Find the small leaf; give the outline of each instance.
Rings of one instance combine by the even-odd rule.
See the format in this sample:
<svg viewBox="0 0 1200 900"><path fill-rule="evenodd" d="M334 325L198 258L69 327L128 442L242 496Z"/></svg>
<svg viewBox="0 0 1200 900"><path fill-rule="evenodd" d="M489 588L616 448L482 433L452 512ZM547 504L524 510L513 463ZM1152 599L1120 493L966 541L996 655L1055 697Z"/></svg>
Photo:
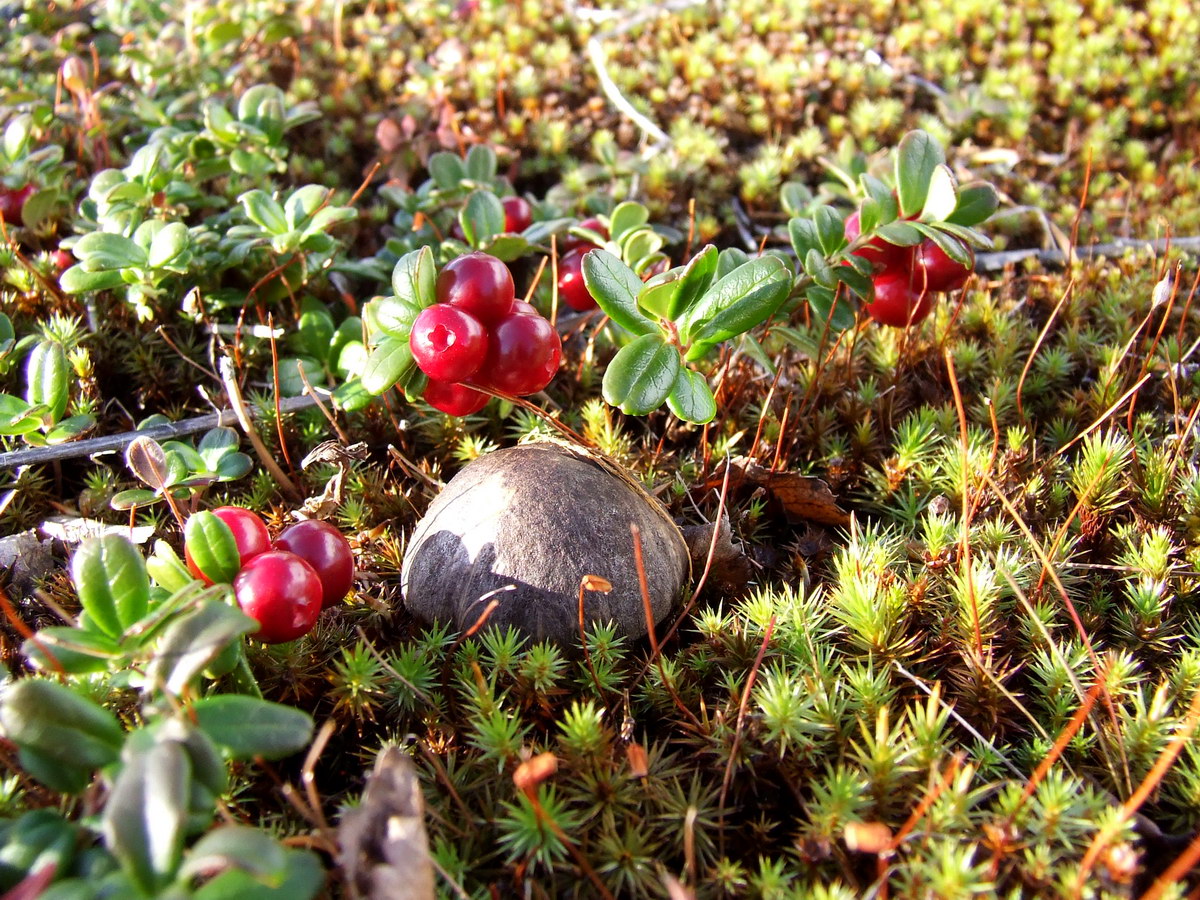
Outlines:
<svg viewBox="0 0 1200 900"><path fill-rule="evenodd" d="M239 452L223 455L216 467L215 472L219 481L224 482L240 479L250 472L253 467L253 462L247 454Z"/></svg>
<svg viewBox="0 0 1200 900"><path fill-rule="evenodd" d="M925 236L934 243L953 261L967 267L974 268L974 253L959 240L936 227L920 223L920 229Z"/></svg>
<svg viewBox="0 0 1200 900"><path fill-rule="evenodd" d="M162 267L179 257L188 247L190 235L187 228L182 222L171 222L164 226L154 237L151 242L148 253L148 264L152 267Z"/></svg>
<svg viewBox="0 0 1200 900"><path fill-rule="evenodd" d="M193 576L173 549L165 541L156 540L153 554L146 559L147 572L156 584L173 594L191 585L194 580Z"/></svg>
<svg viewBox="0 0 1200 900"><path fill-rule="evenodd" d="M709 244L697 253L687 264L680 279L678 292L674 296L666 317L676 321L685 316L711 285L716 275L718 266L718 252L715 246Z"/></svg>
<svg viewBox="0 0 1200 900"><path fill-rule="evenodd" d="M110 499L110 506L115 510L121 511L139 507L154 505L162 500L162 495L150 490L140 489L132 489L119 492Z"/></svg>
<svg viewBox="0 0 1200 900"><path fill-rule="evenodd" d="M620 243L622 258L630 262L634 267L635 272L644 271L640 267L643 260L657 253L665 243L663 238L649 228L639 228L627 232Z"/></svg>
<svg viewBox="0 0 1200 900"><path fill-rule="evenodd" d="M499 199L489 191L478 190L473 192L459 213L459 220L467 240L473 246L479 246L496 236L504 233L505 216L503 207Z"/></svg>
<svg viewBox="0 0 1200 900"><path fill-rule="evenodd" d="M194 514L187 520L184 530L185 547L194 565L213 583L231 583L240 568L240 556L235 538L229 526L212 512L201 511Z"/></svg>
<svg viewBox="0 0 1200 900"><path fill-rule="evenodd" d="M678 348L666 342L660 333L642 335L620 350L608 365L603 378L602 390L605 401L630 415L645 415L657 408L666 400L672 389L681 366Z"/></svg>
<svg viewBox="0 0 1200 900"><path fill-rule="evenodd" d="M191 707L197 723L214 742L223 746L234 759L250 759L258 755L268 759L281 758L303 749L311 738L313 723L309 715L296 708L242 695L222 694L197 700Z"/></svg>
<svg viewBox="0 0 1200 900"><path fill-rule="evenodd" d="M281 884L264 884L240 869L231 869L206 882L190 895L194 900L313 900L325 884L325 872L315 854L307 850L285 849L285 871Z"/></svg>
<svg viewBox="0 0 1200 900"><path fill-rule="evenodd" d="M227 825L209 832L192 847L178 874L180 880L187 880L197 875L208 874L215 870L235 868L245 872L263 883L278 887L286 873L286 858L284 848L266 832L254 827L238 825Z"/></svg>
<svg viewBox="0 0 1200 900"><path fill-rule="evenodd" d="M169 464L164 448L153 439L144 435L133 438L126 451L126 464L136 477L155 491L161 491L172 483Z"/></svg>
<svg viewBox="0 0 1200 900"><path fill-rule="evenodd" d="M951 215L957 206L957 189L956 180L948 166L944 165L935 166L929 185L928 193L922 209L920 218L925 221L942 221Z"/></svg>
<svg viewBox="0 0 1200 900"><path fill-rule="evenodd" d="M613 240L620 243L625 234L646 224L649 219L649 210L641 204L634 201L624 201L615 207L610 217L611 228L610 233Z"/></svg>
<svg viewBox="0 0 1200 900"><path fill-rule="evenodd" d="M302 352L307 355L319 360L327 360L335 331L335 325L331 314L326 306L314 297L306 297L301 305L301 313L298 324L297 342Z"/></svg>
<svg viewBox="0 0 1200 900"><path fill-rule="evenodd" d="M916 130L907 133L902 139L895 156L895 176L901 214L907 217L918 214L924 206L935 169L946 161L943 150L934 138L924 131Z"/></svg>
<svg viewBox="0 0 1200 900"><path fill-rule="evenodd" d="M427 163L430 175L438 188L445 191L453 190L458 187L462 179L466 177L466 173L462 159L455 154L443 151L433 154L429 159Z"/></svg>
<svg viewBox="0 0 1200 900"><path fill-rule="evenodd" d="M87 619L108 636L116 638L147 613L150 594L149 577L141 554L130 540L120 535L111 534L83 540L71 561L72 579Z"/></svg>
<svg viewBox="0 0 1200 900"><path fill-rule="evenodd" d="M854 306L843 297L838 297L834 290L813 284L805 293L810 307L812 320L819 330L823 330L827 321L831 330L837 332L848 330L854 326L856 319Z"/></svg>
<svg viewBox="0 0 1200 900"><path fill-rule="evenodd" d="M657 332L657 326L638 309L637 298L643 286L636 274L617 257L605 250L598 249L587 252L583 257L582 268L585 285L604 313L618 325L633 334L644 335Z"/></svg>
<svg viewBox="0 0 1200 900"><path fill-rule="evenodd" d="M332 193L330 189L321 185L309 184L294 191L285 202L284 207L285 218L288 226L288 230L303 230L313 215L320 209Z"/></svg>
<svg viewBox="0 0 1200 900"><path fill-rule="evenodd" d="M197 609L173 621L166 627L156 645L147 670L148 676L176 696L220 654L226 646L244 634L257 630L258 622L228 604L220 601L208 600Z"/></svg>
<svg viewBox="0 0 1200 900"><path fill-rule="evenodd" d="M643 286L638 296L638 304L641 309L658 318L669 318L670 310L680 286L680 279L683 273L683 267L677 267L652 277Z"/></svg>
<svg viewBox="0 0 1200 900"><path fill-rule="evenodd" d="M923 237L915 223L898 220L882 226L876 230L876 235L893 244L901 246L914 246L920 243Z"/></svg>
<svg viewBox="0 0 1200 900"><path fill-rule="evenodd" d="M363 388L375 396L382 394L403 379L415 366L408 340L386 336L369 353L361 378Z"/></svg>
<svg viewBox="0 0 1200 900"><path fill-rule="evenodd" d="M197 447L197 451L204 464L209 471L214 471L222 459L227 455L236 451L240 444L240 439L237 432L230 427L218 426L206 432L201 438Z"/></svg>
<svg viewBox="0 0 1200 900"><path fill-rule="evenodd" d="M816 228L819 245L825 256L830 256L845 246L843 218L836 210L828 206L819 206L814 212L813 221Z"/></svg>
<svg viewBox="0 0 1200 900"><path fill-rule="evenodd" d="M978 181L966 184L959 189L957 204L953 212L946 218L947 222L968 227L980 224L989 218L998 209L999 199L994 187L986 182Z"/></svg>
<svg viewBox="0 0 1200 900"><path fill-rule="evenodd" d="M681 367L667 400L670 409L680 419L696 424L705 424L713 419L717 411L715 399L704 377L687 367Z"/></svg>
<svg viewBox="0 0 1200 900"><path fill-rule="evenodd" d="M806 260L811 250L821 250L821 243L819 233L816 224L808 219L796 217L789 220L788 227L790 240L799 260Z"/></svg>
<svg viewBox="0 0 1200 900"><path fill-rule="evenodd" d="M0 728L5 736L20 747L41 755L44 760L90 771L104 767L117 760L125 735L115 717L108 711L62 684L43 678L25 678L7 686L0 700Z"/></svg>
<svg viewBox="0 0 1200 900"><path fill-rule="evenodd" d="M419 310L436 303L436 274L431 247L424 246L407 254L398 260L393 270L391 281L395 297L399 300L414 306Z"/></svg>
<svg viewBox="0 0 1200 900"><path fill-rule="evenodd" d="M717 330L724 332L737 323L748 322L747 328L766 319L786 298L791 282L790 274L782 261L773 255L748 261L713 284L698 301L683 320L681 332L685 341L702 340L723 340L723 337L713 337ZM705 324L736 307L737 312L725 317L720 325L713 329L705 329ZM701 329L706 331L705 336L700 336Z"/></svg>
<svg viewBox="0 0 1200 900"><path fill-rule="evenodd" d="M480 246L485 252L504 262L511 262L530 252L531 244L525 237L515 234L500 234Z"/></svg>
<svg viewBox="0 0 1200 900"><path fill-rule="evenodd" d="M478 183L487 183L495 180L497 169L497 161L495 152L485 144L476 144L470 148L466 156L465 169L467 177Z"/></svg>
<svg viewBox="0 0 1200 900"><path fill-rule="evenodd" d="M65 413L69 395L70 368L63 346L57 341L46 340L35 345L27 360L26 368L27 390L27 400L31 404L49 407L49 416L52 422L57 422Z"/></svg>
<svg viewBox="0 0 1200 900"><path fill-rule="evenodd" d="M87 271L118 269L145 266L147 262L147 255L144 249L131 239L122 235L105 232L92 232L80 238L73 249L76 256Z"/></svg>
<svg viewBox="0 0 1200 900"><path fill-rule="evenodd" d="M107 798L101 818L101 828L105 844L119 861L126 874L145 891L154 893L171 879L179 864L188 812L188 802L191 779L191 766L183 747L177 741L167 740L155 743L144 751L129 755Z"/></svg>
<svg viewBox="0 0 1200 900"><path fill-rule="evenodd" d="M45 437L47 445L53 445L73 440L92 428L95 424L94 416L83 414L69 417L60 421L55 427L46 432Z"/></svg>
<svg viewBox="0 0 1200 900"><path fill-rule="evenodd" d="M77 627L53 626L41 630L22 645L22 653L34 666L50 674L62 671L68 674L84 674L103 671L119 656L119 647L113 639L99 632L88 631Z"/></svg>
<svg viewBox="0 0 1200 900"><path fill-rule="evenodd" d="M719 251L717 271L715 276L718 280L748 262L750 258L746 252L736 247L730 247Z"/></svg>
<svg viewBox="0 0 1200 900"><path fill-rule="evenodd" d="M119 271L113 270L89 272L80 264L75 264L62 273L59 280L61 287L66 293L73 294L113 289L125 283Z"/></svg>
<svg viewBox="0 0 1200 900"><path fill-rule="evenodd" d="M269 234L278 235L286 233L289 229L283 206L263 190L255 189L242 194L238 199L243 206L247 216Z"/></svg>

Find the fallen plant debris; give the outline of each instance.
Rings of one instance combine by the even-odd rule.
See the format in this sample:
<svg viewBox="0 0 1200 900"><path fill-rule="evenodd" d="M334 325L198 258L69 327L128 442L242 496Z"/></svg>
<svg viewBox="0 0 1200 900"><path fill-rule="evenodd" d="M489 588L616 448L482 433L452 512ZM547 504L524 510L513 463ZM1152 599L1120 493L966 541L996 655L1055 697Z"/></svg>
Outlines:
<svg viewBox="0 0 1200 900"><path fill-rule="evenodd" d="M1200 888L1200 451L1198 113L1200 21L1188 3L828 4L446 0L317 4L15 1L0 7L0 698L0 894L8 900L309 900L347 896L724 898L1189 897ZM479 544L426 556L438 530ZM508 471L481 500L474 478Z"/></svg>

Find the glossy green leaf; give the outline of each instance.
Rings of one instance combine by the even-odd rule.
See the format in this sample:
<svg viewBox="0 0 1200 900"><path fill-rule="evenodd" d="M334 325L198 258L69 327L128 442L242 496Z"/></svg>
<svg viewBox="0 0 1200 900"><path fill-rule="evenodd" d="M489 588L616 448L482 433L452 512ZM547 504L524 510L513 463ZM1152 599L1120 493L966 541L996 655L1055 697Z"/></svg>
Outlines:
<svg viewBox="0 0 1200 900"><path fill-rule="evenodd" d="M447 191L457 188L461 180L467 176L463 161L458 155L445 151L433 154L429 159L427 165L431 176L435 184L439 189Z"/></svg>
<svg viewBox="0 0 1200 900"><path fill-rule="evenodd" d="M16 436L37 431L41 426L41 415L46 412L46 407L39 405L32 405L27 402L8 394L0 394L0 435Z"/></svg>
<svg viewBox="0 0 1200 900"><path fill-rule="evenodd" d="M490 255L505 262L511 262L528 253L532 246L525 237L515 234L500 234L482 244L480 248Z"/></svg>
<svg viewBox="0 0 1200 900"><path fill-rule="evenodd" d="M57 341L45 340L36 344L28 357L26 365L27 399L30 404L40 404L48 407L51 420L57 422L65 413L69 395L70 368L63 345Z"/></svg>
<svg viewBox="0 0 1200 900"><path fill-rule="evenodd" d="M125 630L144 616L148 608L150 592L149 578L142 555L130 540L116 533L84 539L71 560L72 579L87 619L109 637L119 638Z"/></svg>
<svg viewBox="0 0 1200 900"><path fill-rule="evenodd" d="M882 226L876 230L876 235L890 243L902 246L914 246L922 242L923 236L920 231L915 227L915 223L898 220Z"/></svg>
<svg viewBox="0 0 1200 900"><path fill-rule="evenodd" d="M989 218L998 209L999 199L994 187L986 182L978 181L966 184L959 188L956 207L950 215L946 217L946 221L954 224L968 227L980 224Z"/></svg>
<svg viewBox="0 0 1200 900"><path fill-rule="evenodd" d="M302 187L292 192L284 204L284 213L289 230L303 230L317 212L332 209L326 205L332 190L322 185L310 184Z"/></svg>
<svg viewBox="0 0 1200 900"><path fill-rule="evenodd" d="M732 271L748 262L750 258L746 252L736 247L729 247L719 251L716 278L721 279Z"/></svg>
<svg viewBox="0 0 1200 900"><path fill-rule="evenodd" d="M53 445L74 440L92 428L95 424L95 419L92 415L83 414L66 418L62 420L45 434L46 444Z"/></svg>
<svg viewBox="0 0 1200 900"><path fill-rule="evenodd" d="M269 194L261 189L254 189L239 196L238 200L242 205L248 218L272 236L286 233L289 229L284 210L280 203Z"/></svg>
<svg viewBox="0 0 1200 900"><path fill-rule="evenodd" d="M812 320L819 332L824 330L826 322L831 331L837 332L844 331L854 326L856 319L854 306L844 296L838 297L834 290L814 285L808 288L806 295L810 308Z"/></svg>
<svg viewBox="0 0 1200 900"><path fill-rule="evenodd" d="M120 269L145 266L148 260L146 251L133 240L122 235L100 231L85 234L75 245L73 251L85 270L93 272L103 270Z"/></svg>
<svg viewBox="0 0 1200 900"><path fill-rule="evenodd" d="M115 640L99 632L64 626L52 626L41 630L22 644L22 653L34 666L52 675L60 671L70 674L83 674L102 671L119 655L119 647Z"/></svg>
<svg viewBox="0 0 1200 900"><path fill-rule="evenodd" d="M660 333L642 335L621 349L608 365L603 378L602 390L605 401L630 415L645 415L657 408L666 400L672 389L681 365L679 351L675 346L667 343Z"/></svg>
<svg viewBox="0 0 1200 900"><path fill-rule="evenodd" d="M678 320L686 315L709 288L716 276L718 265L718 252L715 246L710 244L701 249L687 264L680 279L678 292L673 296L667 318Z"/></svg>
<svg viewBox="0 0 1200 900"><path fill-rule="evenodd" d="M4 736L22 748L27 748L47 761L90 771L104 767L117 759L125 736L116 718L108 711L62 684L43 678L24 678L8 685L0 699L0 728Z"/></svg>
<svg viewBox="0 0 1200 900"><path fill-rule="evenodd" d="M488 183L495 179L497 171L497 161L495 152L492 148L484 144L476 144L468 151L465 162L465 172L467 177L478 183Z"/></svg>
<svg viewBox="0 0 1200 900"><path fill-rule="evenodd" d="M402 380L415 366L408 340L387 336L382 339L369 353L361 378L362 386L373 395L378 396Z"/></svg>
<svg viewBox="0 0 1200 900"><path fill-rule="evenodd" d="M258 623L234 607L218 600L207 600L196 609L172 621L163 631L155 646L153 656L147 668L148 676L161 685L171 694L180 695L191 680L201 673L228 645L242 636L258 629Z"/></svg>
<svg viewBox="0 0 1200 900"><path fill-rule="evenodd" d="M60 285L66 293L73 294L112 289L123 285L124 281L119 271L112 270L89 272L80 264L76 264L63 272L59 279Z"/></svg>
<svg viewBox="0 0 1200 900"><path fill-rule="evenodd" d="M285 872L281 883L276 886L258 881L250 874L240 869L231 869L206 882L191 895L194 900L313 900L324 885L325 873L315 854L305 850L287 849L285 853Z"/></svg>
<svg viewBox="0 0 1200 900"><path fill-rule="evenodd" d="M627 233L639 228L647 223L649 219L649 210L641 204L634 201L624 201L616 206L610 215L610 233L613 240L620 243Z"/></svg>
<svg viewBox="0 0 1200 900"><path fill-rule="evenodd" d="M191 782L191 764L183 748L177 741L163 740L140 752L128 754L107 798L101 818L101 830L105 844L118 860L124 872L145 891L153 893L170 881L178 866L182 853Z"/></svg>
<svg viewBox="0 0 1200 900"><path fill-rule="evenodd" d="M799 260L805 260L812 250L821 250L820 236L816 225L811 219L795 217L788 222L789 237L793 248Z"/></svg>
<svg viewBox="0 0 1200 900"><path fill-rule="evenodd" d="M697 424L703 424L712 420L715 416L717 409L714 396L703 376L687 367L681 367L669 394L667 400L670 409L680 419Z"/></svg>
<svg viewBox="0 0 1200 900"><path fill-rule="evenodd" d="M240 445L240 439L237 432L230 427L218 426L206 432L201 438L197 446L196 450L204 465L210 470L214 470L222 458L236 451Z"/></svg>
<svg viewBox="0 0 1200 900"><path fill-rule="evenodd" d="M943 164L935 167L929 185L928 193L920 216L923 221L942 221L952 214L957 204L957 183L952 172L949 167Z"/></svg>
<svg viewBox="0 0 1200 900"><path fill-rule="evenodd" d="M247 454L239 452L233 452L221 457L214 471L219 481L230 481L242 478L252 470L253 462Z"/></svg>
<svg viewBox="0 0 1200 900"><path fill-rule="evenodd" d="M394 295L401 302L415 306L418 311L436 302L436 279L437 275L431 248L424 246L401 257L394 267L391 279Z"/></svg>
<svg viewBox="0 0 1200 900"><path fill-rule="evenodd" d="M602 249L588 251L583 258L582 268L585 285L604 313L618 325L633 334L644 335L657 332L657 326L638 309L637 298L643 284L633 271L612 253Z"/></svg>
<svg viewBox="0 0 1200 900"><path fill-rule="evenodd" d="M296 334L297 344L303 354L319 360L327 360L333 340L335 329L333 318L325 304L313 297L305 297L301 305L301 313Z"/></svg>
<svg viewBox="0 0 1200 900"><path fill-rule="evenodd" d="M162 540L156 540L153 554L146 559L147 572L156 584L168 591L174 593L192 584L194 577L171 546Z"/></svg>
<svg viewBox="0 0 1200 900"><path fill-rule="evenodd" d="M480 246L496 236L504 233L505 213L500 201L491 191L479 190L472 193L459 213L459 221L468 242L473 246Z"/></svg>
<svg viewBox="0 0 1200 900"><path fill-rule="evenodd" d="M231 583L240 568L240 557L233 533L229 526L210 511L199 511L188 518L184 530L185 547L195 566L213 583Z"/></svg>
<svg viewBox="0 0 1200 900"><path fill-rule="evenodd" d="M825 256L830 256L845 246L844 228L842 216L830 206L818 206L814 212L812 219L816 229L818 242L821 249Z"/></svg>
<svg viewBox="0 0 1200 900"><path fill-rule="evenodd" d="M936 140L923 130L909 131L902 139L895 156L895 177L901 213L906 217L918 214L925 204L934 172L938 166L945 163L944 152Z"/></svg>
<svg viewBox="0 0 1200 900"><path fill-rule="evenodd" d="M961 265L974 267L974 253L959 240L939 228L919 223L920 229L927 239L932 241L950 258Z"/></svg>
<svg viewBox="0 0 1200 900"><path fill-rule="evenodd" d="M191 707L197 723L214 742L226 749L233 758L250 759L256 756L273 759L289 755L303 749L311 738L313 722L310 716L299 709L252 697L231 695L216 695L198 700Z"/></svg>
<svg viewBox="0 0 1200 900"><path fill-rule="evenodd" d="M640 308L651 315L661 319L669 318L674 298L680 287L680 279L683 274L683 267L677 267L651 277L643 286L638 296L638 304Z"/></svg>
<svg viewBox="0 0 1200 900"><path fill-rule="evenodd" d="M364 319L371 334L381 332L387 335L407 342L410 336L412 326L421 311L421 307L412 302L401 300L395 297L386 297L370 301L364 309Z"/></svg>
<svg viewBox="0 0 1200 900"><path fill-rule="evenodd" d="M144 489L131 489L119 492L110 499L110 506L115 510L122 511L134 508L153 505L163 500L162 495L153 491Z"/></svg>
<svg viewBox="0 0 1200 900"><path fill-rule="evenodd" d="M682 335L685 341L722 340L726 338L715 336L718 331L724 332L737 323L748 322L744 330L762 321L778 307L790 289L791 275L782 260L773 256L763 256L749 261L718 280L702 295L682 321ZM708 327L717 317L722 317L719 325Z"/></svg>
<svg viewBox="0 0 1200 900"><path fill-rule="evenodd" d="M148 264L152 267L162 267L175 260L188 249L190 237L187 227L182 222L172 222L165 225L152 239L148 252Z"/></svg>
<svg viewBox="0 0 1200 900"><path fill-rule="evenodd" d="M227 825L209 832L191 847L179 872L179 878L186 881L195 876L225 869L239 869L265 885L278 887L286 877L287 859L283 846L267 832L254 827L239 825Z"/></svg>

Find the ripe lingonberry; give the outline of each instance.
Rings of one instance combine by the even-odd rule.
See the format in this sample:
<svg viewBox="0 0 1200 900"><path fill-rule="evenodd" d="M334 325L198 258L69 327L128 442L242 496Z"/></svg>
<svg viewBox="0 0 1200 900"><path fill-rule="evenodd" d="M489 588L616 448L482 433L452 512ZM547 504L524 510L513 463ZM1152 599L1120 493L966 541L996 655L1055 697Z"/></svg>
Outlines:
<svg viewBox="0 0 1200 900"><path fill-rule="evenodd" d="M598 245L586 238L571 234L567 234L559 244L560 251L564 253L579 248L583 253L591 249L595 249ZM579 227L595 233L607 241L610 232L599 219L592 217L579 222Z"/></svg>
<svg viewBox="0 0 1200 900"><path fill-rule="evenodd" d="M505 216L504 232L509 233L518 233L523 231L531 225L533 220L533 213L532 208L526 200L517 196L503 197L502 204Z"/></svg>
<svg viewBox="0 0 1200 900"><path fill-rule="evenodd" d="M11 189L0 187L0 214L8 227L20 227L23 223L23 212L25 203L35 191L35 187L31 182L19 188Z"/></svg>
<svg viewBox="0 0 1200 900"><path fill-rule="evenodd" d="M913 275L913 284L919 287L924 286L927 290L937 292L957 290L965 284L971 273L972 269L951 259L942 249L930 240L926 240L919 245L914 256Z"/></svg>
<svg viewBox="0 0 1200 900"><path fill-rule="evenodd" d="M584 281L582 270L582 258L589 248L578 248L570 251L560 258L558 266L558 289L560 298L571 308L578 311L585 311L596 307L597 303L588 290Z"/></svg>
<svg viewBox="0 0 1200 900"><path fill-rule="evenodd" d="M469 313L484 325L489 325L510 313L514 297L514 286L510 271L502 261L485 253L477 251L460 256L446 264L438 276L436 284L436 297L439 303L448 304Z"/></svg>
<svg viewBox="0 0 1200 900"><path fill-rule="evenodd" d="M489 341L487 333L479 320L461 308L444 304L435 304L422 310L413 324L410 335L410 349L419 368L430 378L447 381L462 381L477 372L485 359Z"/></svg>
<svg viewBox="0 0 1200 900"><path fill-rule="evenodd" d="M537 308L527 301L521 300L514 300L513 306L510 315L526 315L539 316L541 315Z"/></svg>
<svg viewBox="0 0 1200 900"><path fill-rule="evenodd" d="M900 328L919 322L925 318L932 308L934 299L932 292L923 291L912 283L914 277L910 272L901 270L879 275L874 278L874 299L866 305L867 314L882 324Z"/></svg>
<svg viewBox="0 0 1200 900"><path fill-rule="evenodd" d="M477 412L485 406L490 398L487 394L462 384L431 379L426 386L423 397L426 403L436 409L453 416L465 416Z"/></svg>
<svg viewBox="0 0 1200 900"><path fill-rule="evenodd" d="M907 269L911 266L912 247L903 247L889 243L879 238L875 238L866 245L854 251L854 255L871 262L876 275L895 269ZM853 242L861 235L860 214L856 210L844 222L844 234L847 240Z"/></svg>
<svg viewBox="0 0 1200 900"><path fill-rule="evenodd" d="M269 550L251 559L235 577L233 585L236 599L243 612L260 623L260 629L253 636L264 643L279 643L296 639L311 630L321 612L322 586L318 575L311 565L295 554L282 550Z"/></svg>
<svg viewBox="0 0 1200 900"><path fill-rule="evenodd" d="M509 316L493 328L486 361L474 380L479 384L510 394L519 396L539 392L549 383L557 370L561 357L561 343L555 328L544 317L519 314Z"/></svg>
<svg viewBox="0 0 1200 900"><path fill-rule="evenodd" d="M293 553L311 565L319 577L322 587L322 608L327 608L340 602L349 591L353 583L354 565L352 549L342 532L328 522L311 519L299 522L285 529L275 541L274 548Z"/></svg>
<svg viewBox="0 0 1200 900"><path fill-rule="evenodd" d="M251 559L271 549L270 535L264 522L252 510L234 506L226 506L213 509L212 513L229 527L233 534L239 555L239 565L244 566ZM190 551L185 543L185 558L189 571L206 584L212 584L211 580L203 574L193 559Z"/></svg>

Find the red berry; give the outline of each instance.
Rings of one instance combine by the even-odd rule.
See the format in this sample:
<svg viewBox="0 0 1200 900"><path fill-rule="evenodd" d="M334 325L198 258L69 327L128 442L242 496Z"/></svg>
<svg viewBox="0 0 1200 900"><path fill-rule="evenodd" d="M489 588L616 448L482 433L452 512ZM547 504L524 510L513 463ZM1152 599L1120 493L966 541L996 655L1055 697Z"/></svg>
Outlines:
<svg viewBox="0 0 1200 900"><path fill-rule="evenodd" d="M50 261L57 271L61 273L74 264L75 261L73 255L68 251L64 249L58 249L53 252L50 257Z"/></svg>
<svg viewBox="0 0 1200 900"><path fill-rule="evenodd" d="M23 209L26 201L35 191L34 185L30 183L20 188L10 189L0 187L0 214L8 227L18 227L23 225Z"/></svg>
<svg viewBox="0 0 1200 900"><path fill-rule="evenodd" d="M442 270L437 279L436 292L438 302L459 308L469 313L486 326L508 315L515 295L511 272L502 261L490 255L476 251L459 257L449 262Z"/></svg>
<svg viewBox="0 0 1200 900"><path fill-rule="evenodd" d="M338 604L345 597L353 584L354 570L353 554L349 542L337 528L327 522L316 520L304 520L285 529L275 541L275 549L284 550L295 554L313 567L319 577L322 587L322 609Z"/></svg>
<svg viewBox="0 0 1200 900"><path fill-rule="evenodd" d="M239 554L239 564L244 567L248 561L271 548L270 536L265 524L252 510L234 506L226 506L213 509L212 513L224 522L232 531ZM185 558L189 571L206 584L213 584L200 570L193 560L190 552L185 544Z"/></svg>
<svg viewBox="0 0 1200 900"><path fill-rule="evenodd" d="M877 238L857 250L852 254L871 262L876 275L892 269L909 267L913 248L897 246ZM850 243L861 235L860 214L856 211L847 218L844 224L844 235Z"/></svg>
<svg viewBox="0 0 1200 900"><path fill-rule="evenodd" d="M452 224L450 229L449 236L466 244L466 236L459 221L455 220Z"/></svg>
<svg viewBox="0 0 1200 900"><path fill-rule="evenodd" d="M558 268L558 285L559 295L568 306L577 311L583 311L596 308L597 304L590 294L583 279L582 268L582 258L587 249L579 248L570 251L560 258Z"/></svg>
<svg viewBox="0 0 1200 900"><path fill-rule="evenodd" d="M504 229L506 233L515 233L522 232L532 224L533 218L532 208L526 200L518 196L504 197L502 203L505 215L505 224Z"/></svg>
<svg viewBox="0 0 1200 900"><path fill-rule="evenodd" d="M868 314L879 323L895 327L902 327L919 322L925 318L932 309L934 297L931 291L923 291L912 284L913 276L907 272L892 272L874 277L874 298L866 307Z"/></svg>
<svg viewBox="0 0 1200 900"><path fill-rule="evenodd" d="M514 300L513 306L510 315L525 315L540 316L540 313L535 306L523 300Z"/></svg>
<svg viewBox="0 0 1200 900"><path fill-rule="evenodd" d="M431 378L448 381L462 381L478 371L485 358L489 341L487 333L478 319L460 308L443 304L436 304L422 310L413 324L410 335L410 349L420 369Z"/></svg>
<svg viewBox="0 0 1200 900"><path fill-rule="evenodd" d="M424 401L436 409L453 416L466 416L481 410L491 398L489 395L462 384L431 379L425 388Z"/></svg>
<svg viewBox="0 0 1200 900"><path fill-rule="evenodd" d="M580 249L584 252L590 249L595 249L597 245L585 238L570 234L567 234L559 245L562 252L566 252L575 249ZM578 227L594 232L607 241L610 232L599 219L593 217L581 221Z"/></svg>
<svg viewBox="0 0 1200 900"><path fill-rule="evenodd" d="M493 328L487 359L474 380L480 384L505 393L519 396L535 393L543 389L556 373L561 357L561 343L555 328L544 317L518 314L509 316Z"/></svg>
<svg viewBox="0 0 1200 900"><path fill-rule="evenodd" d="M320 578L311 565L293 553L282 550L270 550L255 557L243 567L234 580L234 593L242 611L260 623L260 629L253 636L265 643L278 643L293 640L307 633L316 622L321 610L322 587Z"/></svg>
<svg viewBox="0 0 1200 900"><path fill-rule="evenodd" d="M930 240L926 240L917 248L914 256L913 275L914 285L934 292L951 291L961 288L967 281L972 271L971 267L960 264L949 257L943 250Z"/></svg>

